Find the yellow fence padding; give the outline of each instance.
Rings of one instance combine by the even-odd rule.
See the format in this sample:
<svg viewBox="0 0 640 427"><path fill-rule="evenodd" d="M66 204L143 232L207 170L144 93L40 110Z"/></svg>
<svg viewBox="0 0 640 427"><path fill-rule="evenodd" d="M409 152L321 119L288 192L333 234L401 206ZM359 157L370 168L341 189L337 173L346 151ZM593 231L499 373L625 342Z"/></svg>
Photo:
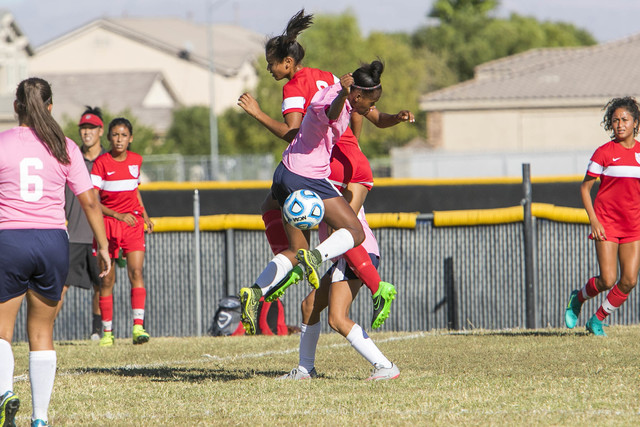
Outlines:
<svg viewBox="0 0 640 427"><path fill-rule="evenodd" d="M518 222L522 222L524 218L524 211L522 206L515 206L506 208L474 210L434 211L434 226L440 227L445 226L457 226L486 225ZM547 219L559 222L576 223L589 223L587 215L584 209L560 207L551 204L537 203L532 203L532 214L534 217Z"/></svg>

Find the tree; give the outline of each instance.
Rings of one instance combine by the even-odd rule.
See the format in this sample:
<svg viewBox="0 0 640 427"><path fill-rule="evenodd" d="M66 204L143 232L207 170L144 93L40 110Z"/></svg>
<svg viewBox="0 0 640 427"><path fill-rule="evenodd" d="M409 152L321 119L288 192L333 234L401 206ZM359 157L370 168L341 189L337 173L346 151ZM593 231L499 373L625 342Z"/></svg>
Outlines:
<svg viewBox="0 0 640 427"><path fill-rule="evenodd" d="M532 48L595 45L593 37L587 32L567 23L540 22L533 18L513 14L507 19L493 18L490 13L495 11L499 4L497 0L437 0L428 16L438 19L439 25L419 29L413 35L414 48L427 48L443 59L460 81L472 78L476 66L482 63L528 50Z"/></svg>

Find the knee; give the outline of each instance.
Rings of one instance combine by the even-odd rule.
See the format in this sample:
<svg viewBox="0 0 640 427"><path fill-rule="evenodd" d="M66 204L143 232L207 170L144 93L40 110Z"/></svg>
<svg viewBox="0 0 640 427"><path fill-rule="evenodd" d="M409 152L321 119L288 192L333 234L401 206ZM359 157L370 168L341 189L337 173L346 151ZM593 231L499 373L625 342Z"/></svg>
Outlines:
<svg viewBox="0 0 640 427"><path fill-rule="evenodd" d="M304 298L306 299L302 301L301 306L301 310L303 318L303 319L307 319L310 317L313 310L313 301L309 301L311 300L308 298Z"/></svg>
<svg viewBox="0 0 640 427"><path fill-rule="evenodd" d="M142 268L131 268L129 272L129 277L132 282L137 282L142 280L143 278L143 272Z"/></svg>
<svg viewBox="0 0 640 427"><path fill-rule="evenodd" d="M344 320L343 316L339 315L338 314L329 312L328 319L328 323L331 328L336 332L340 332L342 328L341 327L344 321Z"/></svg>
<svg viewBox="0 0 640 427"><path fill-rule="evenodd" d="M626 294L629 294L637 284L637 280L635 280L631 278L627 278L621 277L621 278L618 284L618 289L619 287L620 291Z"/></svg>
<svg viewBox="0 0 640 427"><path fill-rule="evenodd" d="M354 247L358 246L364 241L365 237L362 227L358 227L360 228L350 229L350 231L354 240Z"/></svg>
<svg viewBox="0 0 640 427"><path fill-rule="evenodd" d="M605 276L601 275L596 281L596 286L598 290L602 292L610 290L616 283L616 279L618 279L614 276Z"/></svg>

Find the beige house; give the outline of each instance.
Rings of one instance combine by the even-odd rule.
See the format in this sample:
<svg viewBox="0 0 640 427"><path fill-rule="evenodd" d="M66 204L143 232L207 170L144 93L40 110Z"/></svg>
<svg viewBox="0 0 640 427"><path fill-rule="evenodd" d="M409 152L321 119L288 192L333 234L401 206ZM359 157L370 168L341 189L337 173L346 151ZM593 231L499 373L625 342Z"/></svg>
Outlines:
<svg viewBox="0 0 640 427"><path fill-rule="evenodd" d="M103 73L137 73L146 72L159 73L174 94L178 103L187 106L210 105L210 52L207 26L176 18L124 18L97 20L64 35L37 48L36 53L29 61L29 71L30 75L45 74L82 74ZM257 83L257 76L253 66L254 60L264 52L264 36L234 25L215 25L211 28L213 52L214 77L213 81L214 107L216 114L236 104L237 98L245 89L254 87ZM93 103L88 98L82 103Z"/></svg>
<svg viewBox="0 0 640 427"><path fill-rule="evenodd" d="M427 112L428 146L449 153L509 152L526 153L592 150L609 140L601 125L603 113L602 108L613 97L640 96L640 34L620 40L590 47L537 49L484 64L476 68L474 79L422 96L420 107Z"/></svg>
<svg viewBox="0 0 640 427"><path fill-rule="evenodd" d="M3 131L16 125L15 115L13 109L13 101L15 97L15 91L17 86L20 81L27 77L28 63L29 59L33 54L33 50L27 38L22 32L18 26L12 14L7 11L0 10L0 131Z"/></svg>

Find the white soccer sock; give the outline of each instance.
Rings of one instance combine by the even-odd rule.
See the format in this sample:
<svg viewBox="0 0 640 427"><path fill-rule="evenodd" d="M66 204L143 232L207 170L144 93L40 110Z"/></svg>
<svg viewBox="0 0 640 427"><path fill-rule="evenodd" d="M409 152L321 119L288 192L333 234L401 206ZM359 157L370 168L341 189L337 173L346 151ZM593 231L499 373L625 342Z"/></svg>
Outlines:
<svg viewBox="0 0 640 427"><path fill-rule="evenodd" d="M378 364L385 368L391 368L392 364L382 353L368 336L364 330L357 324L354 325L346 338L350 343L354 349L373 365Z"/></svg>
<svg viewBox="0 0 640 427"><path fill-rule="evenodd" d="M48 350L44 351L31 351L29 354L29 374L32 392L32 407L33 405L32 420L39 419L47 420L47 414L53 388L56 371L56 363L57 359L55 350Z"/></svg>
<svg viewBox="0 0 640 427"><path fill-rule="evenodd" d="M316 248L321 254L323 261L337 257L343 254L354 247L354 240L352 234L347 229L341 228L334 232L323 242L319 244Z"/></svg>
<svg viewBox="0 0 640 427"><path fill-rule="evenodd" d="M298 369L304 373L309 373L314 367L317 342L318 342L321 329L321 324L318 322L312 325L301 324L301 330L299 350L299 364Z"/></svg>
<svg viewBox="0 0 640 427"><path fill-rule="evenodd" d="M7 391L13 391L14 360L11 345L7 340L0 339L0 396L4 394Z"/></svg>
<svg viewBox="0 0 640 427"><path fill-rule="evenodd" d="M264 295L275 285L286 276L288 272L292 270L293 266L290 260L284 254L277 254L269 263L257 279L255 283L257 285L261 288Z"/></svg>

